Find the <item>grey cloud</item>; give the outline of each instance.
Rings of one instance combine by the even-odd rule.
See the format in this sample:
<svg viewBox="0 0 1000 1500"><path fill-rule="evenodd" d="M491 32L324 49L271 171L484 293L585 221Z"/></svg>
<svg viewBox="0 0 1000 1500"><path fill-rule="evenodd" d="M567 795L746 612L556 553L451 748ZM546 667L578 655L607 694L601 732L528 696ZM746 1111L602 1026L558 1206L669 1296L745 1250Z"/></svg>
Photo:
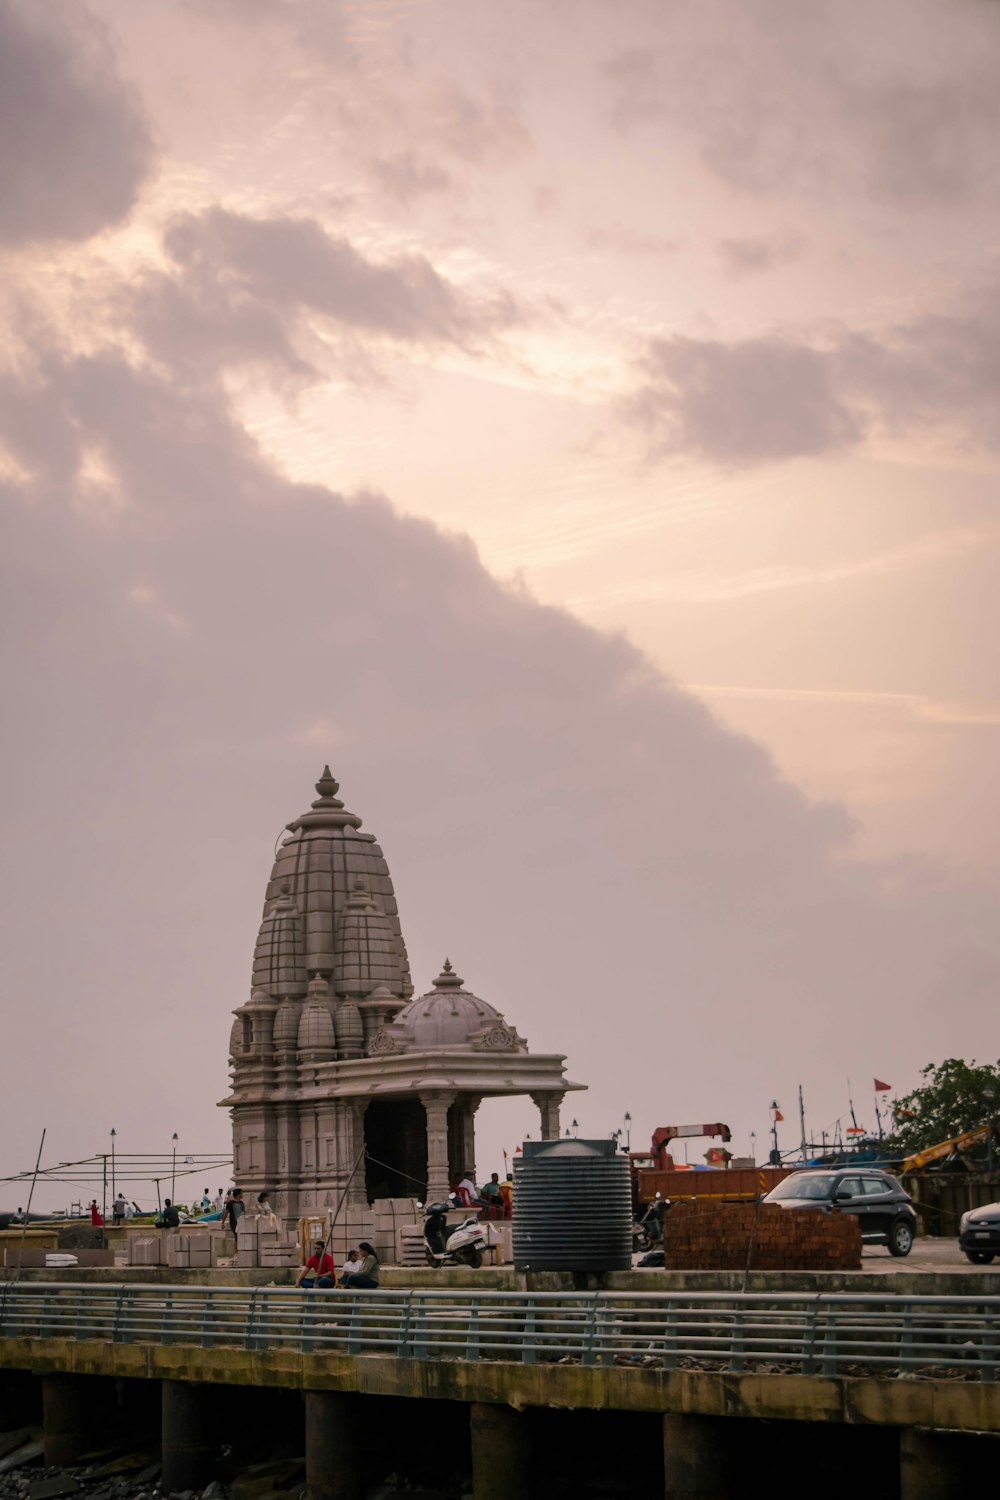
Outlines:
<svg viewBox="0 0 1000 1500"><path fill-rule="evenodd" d="M452 178L440 166L420 160L412 152L400 152L386 155L373 160L370 167L371 173L383 191L402 204L408 204L427 196L446 192L452 187Z"/></svg>
<svg viewBox="0 0 1000 1500"><path fill-rule="evenodd" d="M514 89L497 82L478 96L452 83L442 84L428 95L421 108L422 125L437 144L455 158L479 167L518 157L532 149L533 141L519 108Z"/></svg>
<svg viewBox="0 0 1000 1500"><path fill-rule="evenodd" d="M775 5L707 0L695 14L660 9L647 46L622 48L605 66L613 119L621 129L660 128L679 138L693 138L705 164L730 186L757 194L823 193L844 188L901 206L954 202L992 182L1000 106L995 80L1000 53L1000 19L994 6L965 3L944 10L930 0L886 0L876 15L860 2Z"/></svg>
<svg viewBox="0 0 1000 1500"><path fill-rule="evenodd" d="M851 448L878 429L894 435L933 425L952 429L960 442L996 450L1000 445L1000 282L964 299L952 312L925 315L875 335L844 332L822 344L772 335L734 343L678 337L651 341L640 362L638 388L624 404L625 416L648 432L654 456L683 451L725 466L754 465Z"/></svg>
<svg viewBox="0 0 1000 1500"><path fill-rule="evenodd" d="M764 238L746 237L726 238L718 244L718 252L728 270L735 275L770 270L797 260L801 256L804 247L801 237L793 235Z"/></svg>
<svg viewBox="0 0 1000 1500"><path fill-rule="evenodd" d="M63 1087L45 1106L52 1130L107 1130L90 1080L125 1027L136 1054L162 1063L137 1093L133 1129L169 1138L178 1068L186 1078L186 1130L203 1141L225 1138L210 1102L220 1096L229 1009L241 997L273 834L296 812L321 761L332 758L350 804L382 838L393 871L416 975L427 977L450 951L471 983L539 1046L569 1050L571 1074L595 1085L594 1124L638 1099L669 1098L696 1117L709 1085L739 1121L759 1115L761 1082L777 1069L775 1038L804 1029L833 1072L849 1071L857 1045L913 1069L942 1048L978 1050L982 976L1000 971L993 907L975 891L882 871L850 860L851 821L841 808L811 805L751 742L726 731L621 638L601 634L492 580L468 543L396 513L384 499L289 484L266 468L219 394L130 366L117 354L76 361L50 350L38 367L30 424L0 401L0 439L31 448L35 481L3 496L8 541L0 557L0 658L7 730L3 817L6 876L0 983L34 1002L9 1017L7 1042L26 1075L58 1072ZM99 444L130 503L114 525L92 526L78 513L71 436ZM19 1144L23 1104L0 1098L0 1129ZM68 997L88 1028L67 1035L61 1019ZM38 955L56 914L58 943L47 943L44 985L37 983ZM49 465L37 434L48 426L56 453ZM972 988L965 955L979 953Z"/></svg>
<svg viewBox="0 0 1000 1500"><path fill-rule="evenodd" d="M39 240L85 239L121 219L130 211L153 159L149 126L136 99L118 77L108 43L97 22L78 7L54 4L43 7L11 0L0 0L0 124L4 145L0 158L0 243L15 246Z"/></svg>
<svg viewBox="0 0 1000 1500"><path fill-rule="evenodd" d="M683 451L728 466L745 466L831 451L856 443L864 433L863 420L837 397L832 371L825 353L779 339L762 338L729 345L713 341L677 338L652 341L642 362L646 378L641 388L626 405L627 414L650 431L655 452Z"/></svg>
<svg viewBox="0 0 1000 1500"><path fill-rule="evenodd" d="M253 219L215 208L202 215L179 216L169 228L164 240L175 274L150 277L133 300L136 324L158 357L209 371L219 365L259 360L283 362L293 373L309 375L310 364L295 351L293 336L296 319L310 313L330 320L349 332L407 342L473 344L515 323L520 315L513 298L501 289L475 299L441 276L426 257L414 254L377 262L309 219Z"/></svg>

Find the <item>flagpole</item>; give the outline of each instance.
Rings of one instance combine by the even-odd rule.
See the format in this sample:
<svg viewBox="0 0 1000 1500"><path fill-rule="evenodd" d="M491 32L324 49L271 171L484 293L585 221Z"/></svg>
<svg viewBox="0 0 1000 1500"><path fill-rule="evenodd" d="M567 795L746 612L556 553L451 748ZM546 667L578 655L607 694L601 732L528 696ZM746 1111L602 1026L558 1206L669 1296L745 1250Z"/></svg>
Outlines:
<svg viewBox="0 0 1000 1500"><path fill-rule="evenodd" d="M803 1090L801 1082L798 1089L799 1096L800 1130L801 1139L800 1143L801 1147L802 1164L805 1166L807 1157L807 1144L804 1111Z"/></svg>

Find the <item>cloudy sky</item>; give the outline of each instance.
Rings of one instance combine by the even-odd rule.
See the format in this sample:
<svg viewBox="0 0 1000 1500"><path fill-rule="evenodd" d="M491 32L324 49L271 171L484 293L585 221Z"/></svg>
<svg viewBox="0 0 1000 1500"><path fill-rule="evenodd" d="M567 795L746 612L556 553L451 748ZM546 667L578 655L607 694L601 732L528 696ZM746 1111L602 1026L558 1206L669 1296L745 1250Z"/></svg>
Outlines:
<svg viewBox="0 0 1000 1500"><path fill-rule="evenodd" d="M634 1140L669 1121L729 1119L742 1152L804 1083L811 1133L846 1115L848 1077L867 1125L873 1073L905 1092L932 1059L997 1056L1000 526L997 503L1000 294L998 231L1000 8L983 0L698 0L548 0L138 0L0 0L0 500L2 511L5 1087L0 1098L0 1173L30 1166L44 1125L51 1161L103 1150L113 1124L121 1151L224 1150L228 1012L243 1000L275 835L307 805L324 760L387 853L419 989L445 957L538 1048L567 1052L581 1133L607 1134L631 1111ZM529 1105L483 1108L481 1171L536 1123Z"/></svg>

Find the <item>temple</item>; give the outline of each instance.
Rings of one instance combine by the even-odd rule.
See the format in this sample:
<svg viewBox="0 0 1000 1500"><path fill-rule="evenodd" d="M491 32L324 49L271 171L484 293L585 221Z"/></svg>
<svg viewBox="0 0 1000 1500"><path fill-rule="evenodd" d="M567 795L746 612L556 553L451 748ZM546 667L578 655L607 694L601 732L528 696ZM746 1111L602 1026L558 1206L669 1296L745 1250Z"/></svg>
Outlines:
<svg viewBox="0 0 1000 1500"><path fill-rule="evenodd" d="M542 1138L558 1137L560 1104L566 1091L583 1087L566 1080L563 1055L535 1055L500 1012L467 989L448 961L428 992L415 998L388 865L376 840L336 796L339 787L326 766L310 810L289 824L272 868L254 960L250 999L236 1010L230 1041L232 1092L221 1104L232 1111L234 1171L248 1198L267 1187L276 1212L287 1222L346 1203L360 1207L388 1197L446 1198L450 1183L475 1172L475 1115L484 1097L529 1094L539 1111Z"/></svg>

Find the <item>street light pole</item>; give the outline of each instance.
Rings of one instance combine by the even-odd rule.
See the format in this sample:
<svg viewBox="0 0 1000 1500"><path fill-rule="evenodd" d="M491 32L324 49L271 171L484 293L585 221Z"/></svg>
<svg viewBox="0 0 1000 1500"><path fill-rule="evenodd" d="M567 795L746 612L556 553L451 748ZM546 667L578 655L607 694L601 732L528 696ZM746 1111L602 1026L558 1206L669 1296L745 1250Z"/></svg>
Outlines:
<svg viewBox="0 0 1000 1500"><path fill-rule="evenodd" d="M112 1179L112 1194L113 1200L117 1197L116 1186L115 1155L115 1149L116 1131L113 1126L110 1131L111 1145Z"/></svg>
<svg viewBox="0 0 1000 1500"><path fill-rule="evenodd" d="M176 1156L177 1152L178 1135L175 1131L172 1136L172 1163L171 1186L171 1203L175 1201Z"/></svg>
<svg viewBox="0 0 1000 1500"><path fill-rule="evenodd" d="M623 1122L625 1127L626 1137L626 1149L630 1151L630 1137L632 1118L630 1112L626 1111L625 1113Z"/></svg>

